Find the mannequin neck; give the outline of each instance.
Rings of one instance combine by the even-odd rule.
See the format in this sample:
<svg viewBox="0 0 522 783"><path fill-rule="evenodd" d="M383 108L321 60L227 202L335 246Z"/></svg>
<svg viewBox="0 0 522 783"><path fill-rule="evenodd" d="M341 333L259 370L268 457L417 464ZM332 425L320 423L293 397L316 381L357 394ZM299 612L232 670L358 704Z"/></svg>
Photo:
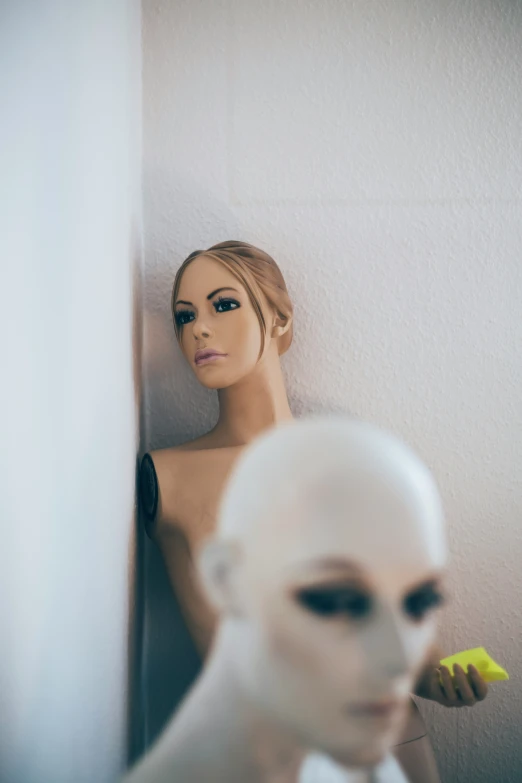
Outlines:
<svg viewBox="0 0 522 783"><path fill-rule="evenodd" d="M295 738L253 705L239 682L233 637L227 639L226 633L217 632L213 649L198 683L162 741L167 750L159 749L169 773L168 780L214 781L219 783L309 783L313 780L343 781L351 783L407 783L401 772L395 774L395 760L391 759L393 769L389 775L387 761L373 769L343 769L324 756L310 755L310 750L300 745ZM168 777L153 779L163 783Z"/></svg>
<svg viewBox="0 0 522 783"><path fill-rule="evenodd" d="M221 648L211 656L199 682L174 725L175 736L170 741L170 751L176 760L176 770L180 777L173 776L172 780L211 780L230 783L267 783L272 780L281 783L298 783L300 770L305 753L294 740L272 724L249 701L239 683L233 665L234 658Z"/></svg>
<svg viewBox="0 0 522 783"><path fill-rule="evenodd" d="M222 442L226 446L242 446L248 444L265 430L283 421L293 419L289 405L276 343L273 343L250 374L231 386L218 391L219 409L219 419L213 431L214 438Z"/></svg>
<svg viewBox="0 0 522 783"><path fill-rule="evenodd" d="M306 783L319 780L340 781L355 783L407 783L400 771L398 776L384 764L373 770L342 770L325 757L312 754L298 742L295 736L257 707L245 691L238 675L236 638L220 628L214 639L213 648L198 682L181 708L152 749L128 779L129 783L167 783L171 781L211 781L218 783Z"/></svg>

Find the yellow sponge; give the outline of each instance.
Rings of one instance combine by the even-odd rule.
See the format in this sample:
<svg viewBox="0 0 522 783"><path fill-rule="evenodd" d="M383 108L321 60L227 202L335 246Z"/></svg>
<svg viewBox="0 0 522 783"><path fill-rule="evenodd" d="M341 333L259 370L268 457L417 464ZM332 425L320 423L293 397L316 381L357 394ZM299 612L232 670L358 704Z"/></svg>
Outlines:
<svg viewBox="0 0 522 783"><path fill-rule="evenodd" d="M483 647L479 647L457 653L440 660L441 665L448 667L452 675L454 674L453 667L456 663L466 671L469 664L474 665L485 681L490 682L502 680L508 680L509 676L506 670L493 660Z"/></svg>

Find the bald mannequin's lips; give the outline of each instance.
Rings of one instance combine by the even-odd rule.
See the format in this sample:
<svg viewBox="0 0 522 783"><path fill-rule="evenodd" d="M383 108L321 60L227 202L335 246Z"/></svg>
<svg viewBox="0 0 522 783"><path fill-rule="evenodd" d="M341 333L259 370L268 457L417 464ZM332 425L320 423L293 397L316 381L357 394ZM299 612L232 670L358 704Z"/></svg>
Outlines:
<svg viewBox="0 0 522 783"><path fill-rule="evenodd" d="M355 717L382 719L391 718L394 714L403 704L399 701L394 700L388 701L363 703L351 705L348 708L348 712Z"/></svg>
<svg viewBox="0 0 522 783"><path fill-rule="evenodd" d="M210 363L219 359L227 356L227 355L214 350L206 349L201 349L196 352L195 357L195 362L196 366L201 366L205 364Z"/></svg>

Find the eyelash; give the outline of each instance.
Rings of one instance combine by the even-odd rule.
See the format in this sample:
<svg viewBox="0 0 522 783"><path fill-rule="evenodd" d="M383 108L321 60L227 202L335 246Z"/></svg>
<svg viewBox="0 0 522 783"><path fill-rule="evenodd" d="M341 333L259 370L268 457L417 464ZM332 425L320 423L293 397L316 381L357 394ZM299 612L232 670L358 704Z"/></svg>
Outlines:
<svg viewBox="0 0 522 783"><path fill-rule="evenodd" d="M373 601L371 596L361 591L351 588L312 588L300 590L296 595L297 602L306 610L318 616L325 618L331 618L345 615L353 619L360 619L369 615L373 609ZM403 608L406 614L416 622L422 620L425 616L443 603L443 596L435 589L430 587L422 589L406 597L403 602Z"/></svg>
<svg viewBox="0 0 522 783"><path fill-rule="evenodd" d="M193 320L194 320L194 315L193 311L187 310L177 310L175 314L175 320L178 327L181 327Z"/></svg>
<svg viewBox="0 0 522 783"><path fill-rule="evenodd" d="M296 597L301 606L312 613L325 618L346 615L354 619L358 619L370 614L372 607L372 598L363 592L349 588L337 588L321 589L313 588L300 590Z"/></svg>
<svg viewBox="0 0 522 783"><path fill-rule="evenodd" d="M220 297L212 303L217 313L218 312L229 312L240 307L240 303L236 300L232 298L226 297ZM227 310L220 310L216 309L221 305L234 305Z"/></svg>
<svg viewBox="0 0 522 783"><path fill-rule="evenodd" d="M405 612L416 621L420 621L427 613L434 610L442 605L444 601L442 594L435 588L431 587L422 589L406 597L403 602L403 607Z"/></svg>
<svg viewBox="0 0 522 783"><path fill-rule="evenodd" d="M229 312L240 307L240 303L236 299L225 297L220 297L212 303L217 313ZM181 327L189 323L195 319L195 313L191 310L186 309L182 310L177 310L175 314L175 320L178 327ZM219 306L230 305L227 309L218 309Z"/></svg>

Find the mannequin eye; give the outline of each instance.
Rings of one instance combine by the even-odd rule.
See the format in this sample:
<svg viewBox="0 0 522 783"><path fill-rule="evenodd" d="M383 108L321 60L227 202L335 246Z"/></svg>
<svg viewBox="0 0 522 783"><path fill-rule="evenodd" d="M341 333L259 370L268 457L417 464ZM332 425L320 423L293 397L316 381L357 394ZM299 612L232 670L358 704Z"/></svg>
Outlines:
<svg viewBox="0 0 522 783"><path fill-rule="evenodd" d="M311 613L324 617L333 617L345 615L353 619L358 619L366 616L372 611L372 599L368 594L356 588L338 587L323 587L321 588L306 588L297 592L296 597L299 604Z"/></svg>
<svg viewBox="0 0 522 783"><path fill-rule="evenodd" d="M442 595L435 585L430 583L422 587L407 595L403 602L403 606L406 613L411 616L414 620L419 621L423 619L428 613L441 605L444 599Z"/></svg>
<svg viewBox="0 0 522 783"><path fill-rule="evenodd" d="M220 313L224 312L228 312L232 310L236 309L240 307L240 303L236 300L231 298L223 298L221 297L213 303L216 311Z"/></svg>
<svg viewBox="0 0 522 783"><path fill-rule="evenodd" d="M177 310L175 314L175 318L176 324L180 327L194 320L195 316L194 312L189 310Z"/></svg>

